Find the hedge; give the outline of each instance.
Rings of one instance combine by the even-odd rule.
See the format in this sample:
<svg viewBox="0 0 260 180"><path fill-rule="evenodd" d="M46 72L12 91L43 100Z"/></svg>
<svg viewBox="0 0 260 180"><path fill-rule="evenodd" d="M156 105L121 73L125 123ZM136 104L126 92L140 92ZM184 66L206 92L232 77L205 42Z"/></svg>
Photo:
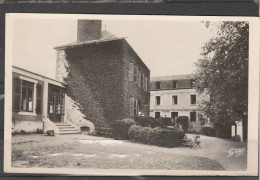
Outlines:
<svg viewBox="0 0 260 180"><path fill-rule="evenodd" d="M165 127L165 125L159 120L152 117L140 116L135 116L137 117L133 117L131 118L135 121L136 125L144 127L149 127L153 128L158 127Z"/></svg>
<svg viewBox="0 0 260 180"><path fill-rule="evenodd" d="M178 126L180 123L182 126L182 128L186 134L187 130L188 132L189 125L188 116L178 116L177 118L177 122Z"/></svg>
<svg viewBox="0 0 260 180"><path fill-rule="evenodd" d="M202 127L202 132L204 135L211 136L215 136L215 130L211 127Z"/></svg>
<svg viewBox="0 0 260 180"><path fill-rule="evenodd" d="M160 118L160 122L161 121L163 125L168 126L169 126L173 125L172 118L166 117L162 117L164 118Z"/></svg>
<svg viewBox="0 0 260 180"><path fill-rule="evenodd" d="M112 125L112 132L114 139L120 139L122 140L129 139L128 135L128 131L130 127L131 126L135 124L135 121L133 119L127 118L126 119L120 120L115 120Z"/></svg>
<svg viewBox="0 0 260 180"><path fill-rule="evenodd" d="M176 128L177 129L171 130L163 129L159 127L153 128L147 127L143 127L134 125L132 126L131 126L128 132L129 138L135 142L138 142L153 145L163 146L172 147L176 146L180 144L180 139L184 137L184 131L182 131Z"/></svg>

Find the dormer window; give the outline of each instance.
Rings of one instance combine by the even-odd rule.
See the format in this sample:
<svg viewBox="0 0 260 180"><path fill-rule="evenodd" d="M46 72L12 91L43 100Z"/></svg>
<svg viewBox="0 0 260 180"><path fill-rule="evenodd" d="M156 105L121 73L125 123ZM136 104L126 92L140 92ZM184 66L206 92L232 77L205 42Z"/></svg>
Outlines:
<svg viewBox="0 0 260 180"><path fill-rule="evenodd" d="M195 82L196 81L192 79L191 82L191 87L193 87Z"/></svg>
<svg viewBox="0 0 260 180"><path fill-rule="evenodd" d="M161 83L160 82L156 82L156 89L161 89Z"/></svg>
<svg viewBox="0 0 260 180"><path fill-rule="evenodd" d="M177 81L173 81L172 83L172 87L173 89L177 88Z"/></svg>

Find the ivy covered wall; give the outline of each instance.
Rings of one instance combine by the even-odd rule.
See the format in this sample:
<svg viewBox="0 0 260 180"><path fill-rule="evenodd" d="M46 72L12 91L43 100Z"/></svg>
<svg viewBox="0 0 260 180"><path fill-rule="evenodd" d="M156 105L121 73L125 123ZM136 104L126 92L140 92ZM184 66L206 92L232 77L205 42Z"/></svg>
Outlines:
<svg viewBox="0 0 260 180"><path fill-rule="evenodd" d="M149 69L144 65L140 59L129 45L124 39L120 40L116 40L98 43L87 44L73 47L66 48L65 50L58 50L57 67L57 80L62 80L67 84L66 91L67 96L77 103L79 105L81 113L84 114L86 119L94 123L95 127L110 127L110 125L113 121L129 117L129 102L130 97L136 97L146 104L146 115L149 115L149 99L150 101L149 91L144 92L144 91L136 86L133 82L129 82L129 63L133 62L139 66L148 78L150 75Z"/></svg>
<svg viewBox="0 0 260 180"><path fill-rule="evenodd" d="M125 113L129 118L130 101L128 100L132 97L136 98L141 103L139 109L140 107L145 116L149 116L149 114L150 108L149 110L150 102L150 75L150 71L140 58L128 43L126 40L122 40L124 41L123 45L124 53L124 70L125 74L124 78L124 82L123 87L124 85L124 90L125 104L124 102L125 108L124 106L126 113ZM132 82L134 81L129 81L129 69L130 63L133 63L135 67L136 66L138 67L138 71L145 74L143 75L148 78L147 85L147 90L144 89L146 88L138 87L137 83Z"/></svg>

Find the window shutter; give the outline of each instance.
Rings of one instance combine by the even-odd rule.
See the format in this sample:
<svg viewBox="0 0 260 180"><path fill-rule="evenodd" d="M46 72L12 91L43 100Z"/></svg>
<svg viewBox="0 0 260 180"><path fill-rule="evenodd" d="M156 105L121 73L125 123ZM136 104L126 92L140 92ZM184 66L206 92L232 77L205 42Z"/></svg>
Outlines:
<svg viewBox="0 0 260 180"><path fill-rule="evenodd" d="M42 85L38 84L37 83L36 92L36 112L37 114L41 114L42 112L42 94L43 96L42 89Z"/></svg>
<svg viewBox="0 0 260 180"><path fill-rule="evenodd" d="M134 67L134 73L133 77L134 75L134 80L132 80L136 83L138 83L138 69L135 65Z"/></svg>
<svg viewBox="0 0 260 180"><path fill-rule="evenodd" d="M18 78L13 78L13 111L20 111L21 99L21 80Z"/></svg>
<svg viewBox="0 0 260 180"><path fill-rule="evenodd" d="M138 71L138 87L141 87L141 73L142 72Z"/></svg>
<svg viewBox="0 0 260 180"><path fill-rule="evenodd" d="M129 81L133 81L133 79L134 67L133 63L130 63L129 66Z"/></svg>
<svg viewBox="0 0 260 180"><path fill-rule="evenodd" d="M130 103L129 101L130 105L129 103L130 110L129 108L130 116L134 116L134 106L135 100L134 102L134 97L130 97Z"/></svg>
<svg viewBox="0 0 260 180"><path fill-rule="evenodd" d="M145 82L144 73L142 73L142 77L140 78L142 78L142 82L141 86L144 90L145 84Z"/></svg>
<svg viewBox="0 0 260 180"><path fill-rule="evenodd" d="M146 92L147 90L147 77L145 77L144 82L144 88Z"/></svg>

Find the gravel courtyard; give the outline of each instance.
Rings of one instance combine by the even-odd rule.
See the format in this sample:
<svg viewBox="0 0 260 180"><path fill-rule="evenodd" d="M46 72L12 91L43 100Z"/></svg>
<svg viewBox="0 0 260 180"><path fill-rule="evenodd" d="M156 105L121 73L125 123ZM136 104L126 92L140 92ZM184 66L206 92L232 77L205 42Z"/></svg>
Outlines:
<svg viewBox="0 0 260 180"><path fill-rule="evenodd" d="M124 141L115 140L108 138L98 137L80 134L73 135L62 135L53 137L42 135L17 135L12 137L12 167L25 167L68 168L77 168L126 169L155 169L178 170L245 170L247 162L247 148L246 143L234 142L230 140L225 140L212 137L201 136L201 148L195 149L187 147L164 148L162 147L152 146ZM245 149L242 154L237 157L233 155L228 158L230 149L237 149L240 148L244 148Z"/></svg>

